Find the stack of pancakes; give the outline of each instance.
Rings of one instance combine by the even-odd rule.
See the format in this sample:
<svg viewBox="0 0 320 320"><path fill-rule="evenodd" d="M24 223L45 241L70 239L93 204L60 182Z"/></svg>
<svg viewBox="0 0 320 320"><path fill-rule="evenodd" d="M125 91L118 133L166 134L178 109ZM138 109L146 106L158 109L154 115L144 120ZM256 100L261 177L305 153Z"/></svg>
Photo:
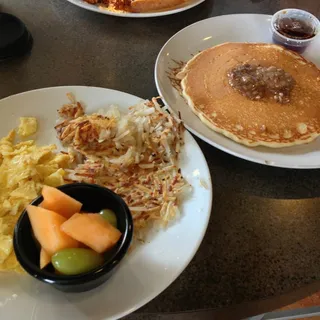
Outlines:
<svg viewBox="0 0 320 320"><path fill-rule="evenodd" d="M277 45L257 43L224 43L201 52L192 58L176 76L181 80L182 93L188 104L201 121L213 130L221 133L239 143L249 146L256 146L261 145L275 148L296 145L310 142L320 135L320 70L313 64L305 60L302 56ZM296 81L290 95L290 102L286 104L281 104L271 99L251 100L244 96L230 85L228 79L228 72L241 64L258 65L264 67L274 66L283 70L291 75Z"/></svg>

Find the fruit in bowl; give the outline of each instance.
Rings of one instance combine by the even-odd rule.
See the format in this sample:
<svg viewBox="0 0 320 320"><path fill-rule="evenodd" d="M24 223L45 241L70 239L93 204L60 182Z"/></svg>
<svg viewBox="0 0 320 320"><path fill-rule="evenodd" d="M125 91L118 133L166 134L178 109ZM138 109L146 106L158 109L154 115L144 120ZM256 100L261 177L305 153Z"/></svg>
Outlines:
<svg viewBox="0 0 320 320"><path fill-rule="evenodd" d="M107 280L108 276L124 256L128 249L131 242L133 229L132 219L129 209L121 198L108 189L95 185L83 183L65 185L57 188L45 186L42 191L42 195L33 201L22 214L16 226L14 236L14 247L17 258L23 268L31 275L64 291L84 291L93 288Z"/></svg>

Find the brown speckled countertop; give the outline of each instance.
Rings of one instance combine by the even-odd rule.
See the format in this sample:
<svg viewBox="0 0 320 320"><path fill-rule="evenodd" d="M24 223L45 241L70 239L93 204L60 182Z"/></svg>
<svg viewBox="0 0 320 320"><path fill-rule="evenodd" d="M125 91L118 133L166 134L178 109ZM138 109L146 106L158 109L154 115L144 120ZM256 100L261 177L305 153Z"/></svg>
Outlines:
<svg viewBox="0 0 320 320"><path fill-rule="evenodd" d="M168 289L138 312L143 313L170 312L211 308L222 308L278 296L299 289L302 296L304 286L311 285L314 291L320 289L320 170L291 170L268 167L241 160L220 151L197 139L207 159L211 172L214 190L212 215L207 233L198 253L185 271ZM208 0L203 4L182 14L153 19L124 19L101 15L81 9L63 0L34 1L1 0L0 10L15 14L26 23L34 38L34 47L31 55L22 59L0 64L0 98L16 93L42 87L61 85L90 85L116 89L147 98L156 95L153 73L156 56L163 45L173 34L189 24L211 16L233 13L261 13L270 14L284 7L299 7L320 15L320 1L310 0Z"/></svg>

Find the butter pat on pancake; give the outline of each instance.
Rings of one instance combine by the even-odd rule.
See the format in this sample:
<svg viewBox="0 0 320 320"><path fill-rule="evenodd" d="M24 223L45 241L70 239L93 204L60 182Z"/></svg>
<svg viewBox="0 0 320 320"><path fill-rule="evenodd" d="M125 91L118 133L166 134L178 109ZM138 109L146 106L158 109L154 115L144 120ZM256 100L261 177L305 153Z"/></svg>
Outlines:
<svg viewBox="0 0 320 320"><path fill-rule="evenodd" d="M177 76L181 81L182 93L188 104L201 121L213 130L221 133L239 143L249 146L286 147L310 142L320 135L320 70L313 64L298 54L276 45L259 43L225 43L200 52L190 60ZM282 104L272 99L251 100L233 88L229 82L228 73L238 66L246 64L264 67L276 67L291 75L295 83L290 93L289 103Z"/></svg>

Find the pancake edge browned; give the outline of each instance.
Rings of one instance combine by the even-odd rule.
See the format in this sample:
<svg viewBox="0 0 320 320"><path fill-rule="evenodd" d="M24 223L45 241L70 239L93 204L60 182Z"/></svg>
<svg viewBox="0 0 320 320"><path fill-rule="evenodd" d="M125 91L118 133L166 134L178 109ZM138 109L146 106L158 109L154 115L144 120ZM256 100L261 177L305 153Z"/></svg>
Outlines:
<svg viewBox="0 0 320 320"><path fill-rule="evenodd" d="M163 10L167 10L172 9L186 2L186 0L135 0L131 2L131 8L133 12L140 13L154 12Z"/></svg>
<svg viewBox="0 0 320 320"><path fill-rule="evenodd" d="M248 147L252 147L263 146L271 148L279 148L295 146L309 143L313 141L320 136L320 132L311 133L308 135L304 135L302 139L298 139L292 142L268 142L261 140L253 140L241 138L229 131L216 126L213 121L206 116L203 112L197 109L191 98L186 91L187 90L185 82L188 71L188 68L197 57L207 50L214 48L211 47L200 52L187 62L183 69L176 75L177 79L181 80L182 95L186 102L193 112L200 120L203 123L212 130L222 134L228 138L236 142L244 145ZM274 47L278 50L283 50L290 54L300 63L312 65L318 69L316 65L295 52L288 50L281 46L273 44L259 43L247 43L245 44L260 45L269 45L270 47ZM213 47L221 46L231 42L226 42Z"/></svg>

